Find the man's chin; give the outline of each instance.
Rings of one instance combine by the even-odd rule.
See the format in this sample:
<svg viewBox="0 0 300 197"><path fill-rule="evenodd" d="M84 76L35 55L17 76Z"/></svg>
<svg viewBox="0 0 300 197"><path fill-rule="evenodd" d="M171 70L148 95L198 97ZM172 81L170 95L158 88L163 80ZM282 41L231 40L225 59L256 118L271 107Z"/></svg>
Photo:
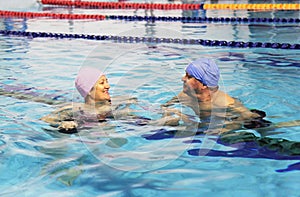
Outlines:
<svg viewBox="0 0 300 197"><path fill-rule="evenodd" d="M183 89L183 93L184 93L189 96L194 97L196 95L194 94L188 89Z"/></svg>
<svg viewBox="0 0 300 197"><path fill-rule="evenodd" d="M183 91L184 93L189 95L190 93L189 89L184 87L183 86Z"/></svg>

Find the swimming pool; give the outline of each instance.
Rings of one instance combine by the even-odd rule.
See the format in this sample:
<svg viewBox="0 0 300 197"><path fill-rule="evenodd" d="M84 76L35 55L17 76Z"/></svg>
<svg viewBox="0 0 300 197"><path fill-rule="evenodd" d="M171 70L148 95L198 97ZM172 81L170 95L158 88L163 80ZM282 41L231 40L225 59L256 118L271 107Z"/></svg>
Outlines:
<svg viewBox="0 0 300 197"><path fill-rule="evenodd" d="M4 96L0 96L0 151L1 161L0 196L172 196L176 195L195 196L299 196L299 156L290 156L283 158L263 154L255 147L248 147L245 142L235 146L227 146L216 143L215 136L204 135L172 138L167 132L177 129L172 127L141 126L122 121L111 120L108 126L91 130L83 130L78 134L67 135L49 131L50 127L38 119L56 109L52 105ZM181 78L188 62L202 56L213 58L220 67L222 82L221 88L244 103L247 107L260 109L267 112L267 119L275 123L300 119L299 97L300 69L300 51L284 49L216 47L165 43L117 43L110 41L99 41L80 39L31 38L20 36L12 36L0 35L1 77L1 89L13 89L18 92L71 102L78 100L73 83L79 68L86 65L98 65L106 72L110 82L112 96L126 95L138 98L141 108L137 108L142 115L149 118L157 118L160 105L176 95L182 88ZM226 40L300 44L300 24L272 23L195 23L110 20L97 21L93 20L65 20L38 18L29 19L9 18L1 18L1 30L107 35L165 37L197 39ZM157 10L150 11L140 10L122 10L122 15L191 16L234 17L299 18L299 11L248 11L216 10L205 11ZM46 6L41 7L33 3L26 7L13 9L13 5L7 9L14 10L71 13L85 13L120 14L120 10L70 9L62 7ZM300 142L299 127L286 127L264 134L274 138L282 138ZM115 147L108 138L127 139L126 143L120 147ZM192 151L200 148L212 150L195 156ZM163 134L156 138L148 137L155 133ZM241 150L236 155L234 150Z"/></svg>

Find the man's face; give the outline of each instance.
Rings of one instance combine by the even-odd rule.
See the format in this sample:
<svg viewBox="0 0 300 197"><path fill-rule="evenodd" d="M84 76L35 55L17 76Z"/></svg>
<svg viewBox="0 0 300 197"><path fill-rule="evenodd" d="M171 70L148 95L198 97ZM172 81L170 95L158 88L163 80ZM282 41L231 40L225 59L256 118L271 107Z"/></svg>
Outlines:
<svg viewBox="0 0 300 197"><path fill-rule="evenodd" d="M186 74L182 77L183 85L183 92L191 96L196 96L196 94L201 93L201 92L205 87L202 83L190 75L186 72Z"/></svg>

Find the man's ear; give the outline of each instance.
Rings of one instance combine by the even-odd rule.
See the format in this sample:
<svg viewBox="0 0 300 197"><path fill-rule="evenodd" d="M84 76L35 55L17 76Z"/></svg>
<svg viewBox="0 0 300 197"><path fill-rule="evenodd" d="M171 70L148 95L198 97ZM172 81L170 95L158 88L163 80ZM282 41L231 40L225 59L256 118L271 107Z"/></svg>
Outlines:
<svg viewBox="0 0 300 197"><path fill-rule="evenodd" d="M200 90L203 90L208 88L208 86L202 84L200 88L202 89Z"/></svg>

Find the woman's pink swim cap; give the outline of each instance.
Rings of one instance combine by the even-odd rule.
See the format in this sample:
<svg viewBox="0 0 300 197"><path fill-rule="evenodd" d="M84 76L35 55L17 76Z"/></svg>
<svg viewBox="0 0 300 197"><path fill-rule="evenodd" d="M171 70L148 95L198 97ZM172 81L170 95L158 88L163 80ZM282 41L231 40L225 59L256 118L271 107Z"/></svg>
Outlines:
<svg viewBox="0 0 300 197"><path fill-rule="evenodd" d="M75 81L75 85L79 93L80 93L83 98L85 98L88 94L99 78L103 75L104 75L101 71L95 68L91 67L82 67L79 72Z"/></svg>

